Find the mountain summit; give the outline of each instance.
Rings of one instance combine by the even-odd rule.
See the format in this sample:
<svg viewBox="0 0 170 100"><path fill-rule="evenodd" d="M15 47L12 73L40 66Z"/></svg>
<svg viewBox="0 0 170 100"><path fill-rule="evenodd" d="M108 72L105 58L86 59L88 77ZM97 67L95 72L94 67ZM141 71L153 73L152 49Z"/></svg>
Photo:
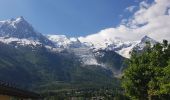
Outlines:
<svg viewBox="0 0 170 100"><path fill-rule="evenodd" d="M141 43L151 42L149 43L153 44L157 43L157 41L153 39L146 35L141 39L141 40L140 44Z"/></svg>
<svg viewBox="0 0 170 100"><path fill-rule="evenodd" d="M135 45L136 46L132 49L139 51L143 50L146 45L146 44L148 41L151 45L152 46L156 44L157 43L159 43L157 41L147 36L144 36L141 40L140 42L139 40L139 43Z"/></svg>
<svg viewBox="0 0 170 100"><path fill-rule="evenodd" d="M14 19L13 18L9 20L1 21L0 22L0 37L20 39L25 39L39 42L43 44L52 46L53 44L52 42L40 33L36 31L35 30L32 26L33 25L29 24L22 16Z"/></svg>

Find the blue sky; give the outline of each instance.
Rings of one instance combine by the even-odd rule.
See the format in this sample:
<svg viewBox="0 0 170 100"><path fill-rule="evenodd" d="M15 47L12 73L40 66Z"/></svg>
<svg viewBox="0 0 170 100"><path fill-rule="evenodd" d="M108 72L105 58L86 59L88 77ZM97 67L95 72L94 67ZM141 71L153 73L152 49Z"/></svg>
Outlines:
<svg viewBox="0 0 170 100"><path fill-rule="evenodd" d="M68 36L84 36L95 33L99 32L101 30L106 28L115 27L119 25L122 19L127 18L133 14L134 13L127 12L124 10L128 7L133 5L138 7L139 3L138 1L143 1L141 0L0 0L0 20L6 20L4 19L14 18L18 16L22 16L30 23L34 26L36 30L44 34L64 34ZM154 0L148 0L152 2Z"/></svg>

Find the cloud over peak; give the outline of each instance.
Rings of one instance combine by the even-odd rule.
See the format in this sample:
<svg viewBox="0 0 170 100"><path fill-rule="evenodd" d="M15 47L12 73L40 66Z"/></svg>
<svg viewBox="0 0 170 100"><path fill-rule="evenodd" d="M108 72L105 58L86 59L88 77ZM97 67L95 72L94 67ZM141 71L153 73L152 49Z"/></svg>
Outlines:
<svg viewBox="0 0 170 100"><path fill-rule="evenodd" d="M118 27L105 29L100 31L100 32L89 35L85 37L80 37L79 40L83 42L90 42L98 44L100 42L102 42L108 39L113 39L120 38L124 41L133 41L141 39L143 36L147 35L157 40L162 41L162 39L166 39L170 41L170 0L155 0L154 2L150 4L145 1L140 2L139 6L138 7L139 9L128 19L122 19L122 22ZM129 6L131 7L128 7L125 9L130 11L130 12L134 9L133 6Z"/></svg>

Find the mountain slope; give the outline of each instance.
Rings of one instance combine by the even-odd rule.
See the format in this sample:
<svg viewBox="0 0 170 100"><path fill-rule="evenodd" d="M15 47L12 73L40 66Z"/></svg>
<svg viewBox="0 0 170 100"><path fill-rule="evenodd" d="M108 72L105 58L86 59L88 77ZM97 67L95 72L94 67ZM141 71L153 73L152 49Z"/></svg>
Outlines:
<svg viewBox="0 0 170 100"><path fill-rule="evenodd" d="M92 84L90 85L94 86L98 81L99 83L98 85L102 85L114 84L112 75L111 71L102 68L97 66L82 66L81 64L73 54L62 52L64 53L55 53L51 52L45 48L41 47L37 48L32 51L32 48L23 46L16 48L12 45L8 45L1 43L0 46L1 50L0 51L0 79L3 80L14 83L16 83L22 86L23 85L28 88L28 87L35 88L45 87L49 85L49 84L53 84L55 83L57 88L58 88L64 84L71 84L73 84L69 86L75 87L79 86L80 87L88 86L87 82Z"/></svg>

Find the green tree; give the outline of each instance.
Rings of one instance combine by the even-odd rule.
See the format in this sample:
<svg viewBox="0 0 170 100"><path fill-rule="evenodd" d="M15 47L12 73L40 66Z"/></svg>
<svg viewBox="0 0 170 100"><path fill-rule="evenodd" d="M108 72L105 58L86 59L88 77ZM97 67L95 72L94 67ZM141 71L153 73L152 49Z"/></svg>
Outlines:
<svg viewBox="0 0 170 100"><path fill-rule="evenodd" d="M170 93L170 72L170 68L168 65L168 61L170 58L170 46L166 40L164 40L162 45L159 43L155 45L151 48L151 46L148 42L147 44L148 44L145 48L143 53L137 54L134 52L133 51L132 56L128 63L129 65L127 69L125 71L123 76L122 85L125 90L125 94L131 98L131 99L138 100L157 99L167 98Z"/></svg>

